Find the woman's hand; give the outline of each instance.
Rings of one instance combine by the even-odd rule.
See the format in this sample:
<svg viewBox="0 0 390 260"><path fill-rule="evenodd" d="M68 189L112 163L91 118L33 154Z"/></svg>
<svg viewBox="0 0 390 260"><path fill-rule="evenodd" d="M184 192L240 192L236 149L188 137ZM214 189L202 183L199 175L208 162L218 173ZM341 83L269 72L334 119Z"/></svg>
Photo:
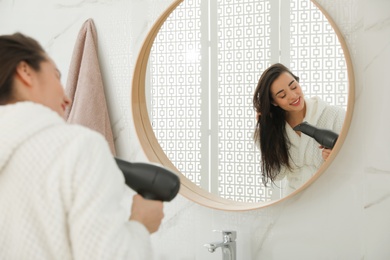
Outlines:
<svg viewBox="0 0 390 260"><path fill-rule="evenodd" d="M261 115L261 113L260 112L256 112L256 122L258 122Z"/></svg>
<svg viewBox="0 0 390 260"><path fill-rule="evenodd" d="M322 149L322 156L324 160L328 160L327 159L329 156L332 150L330 149L328 149L322 146L319 146L320 149Z"/></svg>
<svg viewBox="0 0 390 260"><path fill-rule="evenodd" d="M147 228L150 233L153 233L157 231L159 227L164 216L163 209L163 202L160 201L144 199L141 195L137 194L133 196L133 202L131 212L130 220L137 221L141 223Z"/></svg>

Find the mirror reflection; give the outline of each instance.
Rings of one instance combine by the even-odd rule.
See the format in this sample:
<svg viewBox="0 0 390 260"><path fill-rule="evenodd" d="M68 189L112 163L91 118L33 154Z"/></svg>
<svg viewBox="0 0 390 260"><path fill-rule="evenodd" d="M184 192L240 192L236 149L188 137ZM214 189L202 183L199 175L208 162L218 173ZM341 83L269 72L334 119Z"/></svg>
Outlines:
<svg viewBox="0 0 390 260"><path fill-rule="evenodd" d="M318 8L310 0L292 0L286 1L258 0L254 1L224 0L209 1L195 0L184 0L170 15L157 34L150 53L145 85L149 116L156 139L170 161L190 180L201 188L226 199L247 202L260 202L278 199L290 191L290 186L285 179L276 178L274 183L264 186L261 162L262 154L254 140L257 122L253 99L258 81L263 72L274 63L282 63L300 78L299 84L306 99L316 97L330 105L346 108L348 93L348 75L343 50L331 25ZM316 172L319 163L313 168L291 189L296 189Z"/></svg>
<svg viewBox="0 0 390 260"><path fill-rule="evenodd" d="M265 70L261 76L254 94L253 102L257 117L257 125L254 138L259 145L261 152L261 168L263 176L263 184L275 183L275 180L285 180L287 184L283 188L285 196L301 187L306 181L310 179L329 156L337 140L345 119L345 110L338 106L330 105L317 96L307 98L302 90L299 77L282 64L276 63Z"/></svg>

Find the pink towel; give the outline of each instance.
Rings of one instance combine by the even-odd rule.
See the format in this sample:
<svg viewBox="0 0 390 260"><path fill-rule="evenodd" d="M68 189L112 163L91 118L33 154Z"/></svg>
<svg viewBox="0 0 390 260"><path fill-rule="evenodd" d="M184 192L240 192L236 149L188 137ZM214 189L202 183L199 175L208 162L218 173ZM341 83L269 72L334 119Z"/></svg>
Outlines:
<svg viewBox="0 0 390 260"><path fill-rule="evenodd" d="M97 52L97 36L95 27L92 19L88 19L83 25L78 35L74 49L65 90L66 95L72 100L72 104L66 112L65 119L70 123L80 124L92 129L102 134L107 140L114 156L115 154L115 149L112 131L109 117L107 107L102 78L100 70Z"/></svg>

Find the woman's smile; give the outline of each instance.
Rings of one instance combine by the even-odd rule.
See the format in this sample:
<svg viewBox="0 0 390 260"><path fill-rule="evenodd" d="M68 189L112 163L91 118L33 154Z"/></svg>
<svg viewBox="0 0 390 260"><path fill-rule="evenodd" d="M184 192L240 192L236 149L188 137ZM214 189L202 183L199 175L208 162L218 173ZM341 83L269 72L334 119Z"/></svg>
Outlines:
<svg viewBox="0 0 390 260"><path fill-rule="evenodd" d="M301 97L297 97L299 98L295 100L295 101L290 104L290 105L295 106L299 106L301 102Z"/></svg>

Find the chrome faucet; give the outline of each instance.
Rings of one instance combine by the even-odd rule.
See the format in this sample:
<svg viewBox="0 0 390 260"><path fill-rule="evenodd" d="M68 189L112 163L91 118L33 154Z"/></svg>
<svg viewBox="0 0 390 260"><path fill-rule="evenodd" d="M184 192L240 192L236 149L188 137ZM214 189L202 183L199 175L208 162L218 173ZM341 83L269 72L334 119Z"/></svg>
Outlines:
<svg viewBox="0 0 390 260"><path fill-rule="evenodd" d="M236 231L222 231L223 242L219 242L209 243L204 245L208 250L209 252L213 253L219 247L221 247L222 253L222 259L225 260L236 260Z"/></svg>

